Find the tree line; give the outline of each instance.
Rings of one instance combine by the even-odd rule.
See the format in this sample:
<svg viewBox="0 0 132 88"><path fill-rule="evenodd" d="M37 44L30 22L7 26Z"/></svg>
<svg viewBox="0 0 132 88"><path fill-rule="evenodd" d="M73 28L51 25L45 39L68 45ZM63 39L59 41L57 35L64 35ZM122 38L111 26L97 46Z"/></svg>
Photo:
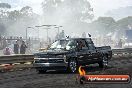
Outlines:
<svg viewBox="0 0 132 88"><path fill-rule="evenodd" d="M114 32L116 30L122 30L127 28L127 26L132 24L132 16L130 16L123 18L119 20L115 20L114 18L110 17L99 17L98 19L94 20L93 21L94 15L92 12L94 11L89 2L86 0L77 0L79 1L73 0L44 0L42 4L43 11L43 15L41 16L33 12L33 11L32 7L28 6L21 8L21 10L10 10L12 6L7 3L0 3L0 35L7 35L17 33L25 33L25 30L22 30L26 27L33 25L33 26L39 23L41 18L43 24L55 24L55 23L59 24L59 23L65 27L65 29L72 29L76 30L78 29L82 31L83 32L92 30L93 31L98 31L99 34L104 34L104 35L110 32Z"/></svg>
<svg viewBox="0 0 132 88"><path fill-rule="evenodd" d="M19 10L9 10L11 9L11 5L10 5L7 3L0 3L0 35L3 35L4 36L12 34L13 36L16 32L16 34L19 33L23 34L24 32L25 27L26 27L32 24L37 21L38 14L36 14L34 13L32 8L30 6L26 6L22 8Z"/></svg>

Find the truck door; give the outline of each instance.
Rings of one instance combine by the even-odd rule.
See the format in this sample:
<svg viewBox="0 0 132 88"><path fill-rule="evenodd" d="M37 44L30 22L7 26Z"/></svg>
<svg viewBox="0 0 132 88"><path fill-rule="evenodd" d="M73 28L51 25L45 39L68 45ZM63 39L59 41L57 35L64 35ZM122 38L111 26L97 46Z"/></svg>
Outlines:
<svg viewBox="0 0 132 88"><path fill-rule="evenodd" d="M78 60L80 64L85 64L87 61L87 55L88 47L87 47L85 39L80 39L78 40L77 41L77 54Z"/></svg>
<svg viewBox="0 0 132 88"><path fill-rule="evenodd" d="M93 40L88 39L87 41L86 39L88 48L87 55L87 62L91 63L95 63L93 62L98 61L98 54L97 50L96 50L93 42L91 41Z"/></svg>

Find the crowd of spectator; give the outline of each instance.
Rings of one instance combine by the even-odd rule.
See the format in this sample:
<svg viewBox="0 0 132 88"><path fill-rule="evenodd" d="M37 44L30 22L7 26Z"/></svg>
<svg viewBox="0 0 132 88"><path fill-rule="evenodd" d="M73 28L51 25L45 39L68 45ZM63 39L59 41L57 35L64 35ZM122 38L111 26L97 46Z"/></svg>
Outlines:
<svg viewBox="0 0 132 88"><path fill-rule="evenodd" d="M0 36L0 50L2 50L4 55L17 54L25 54L27 46L25 42L22 37L10 37L8 38Z"/></svg>

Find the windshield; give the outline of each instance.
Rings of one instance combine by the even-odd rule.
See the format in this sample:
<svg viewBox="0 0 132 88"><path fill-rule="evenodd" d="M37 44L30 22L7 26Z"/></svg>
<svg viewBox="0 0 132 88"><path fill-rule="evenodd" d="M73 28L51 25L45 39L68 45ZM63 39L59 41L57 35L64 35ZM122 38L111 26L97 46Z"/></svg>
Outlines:
<svg viewBox="0 0 132 88"><path fill-rule="evenodd" d="M75 47L75 42L72 40L59 40L55 42L50 46L49 50L50 49L63 49L70 50L70 49Z"/></svg>

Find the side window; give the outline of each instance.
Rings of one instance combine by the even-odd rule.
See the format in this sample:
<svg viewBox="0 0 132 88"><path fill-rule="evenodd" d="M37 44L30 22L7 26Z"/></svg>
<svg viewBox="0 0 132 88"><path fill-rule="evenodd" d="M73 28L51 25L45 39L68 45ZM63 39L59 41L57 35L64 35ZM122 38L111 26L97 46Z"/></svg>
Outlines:
<svg viewBox="0 0 132 88"><path fill-rule="evenodd" d="M77 40L79 50L85 49L89 49L88 48L86 44L86 41L84 40Z"/></svg>
<svg viewBox="0 0 132 88"><path fill-rule="evenodd" d="M75 49L76 45L76 41L74 40L72 40L68 42L67 46L69 46L73 48L74 47Z"/></svg>
<svg viewBox="0 0 132 88"><path fill-rule="evenodd" d="M95 48L93 43L90 43L88 44L89 50L94 50Z"/></svg>
<svg viewBox="0 0 132 88"><path fill-rule="evenodd" d="M94 50L95 48L93 41L90 39L88 39L86 40L87 44L89 50Z"/></svg>

